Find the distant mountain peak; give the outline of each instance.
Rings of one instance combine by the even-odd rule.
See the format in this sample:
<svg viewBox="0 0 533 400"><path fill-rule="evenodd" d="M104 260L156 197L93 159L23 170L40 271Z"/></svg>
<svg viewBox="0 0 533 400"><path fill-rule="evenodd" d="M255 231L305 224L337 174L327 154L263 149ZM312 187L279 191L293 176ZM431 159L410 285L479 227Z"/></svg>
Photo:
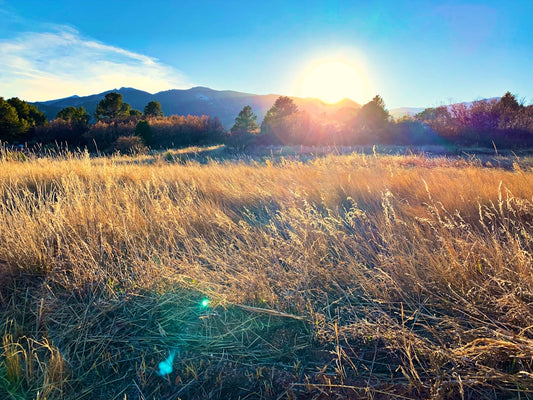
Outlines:
<svg viewBox="0 0 533 400"><path fill-rule="evenodd" d="M199 86L195 86L197 87L193 87L187 90L191 91L217 91L215 90L207 87Z"/></svg>
<svg viewBox="0 0 533 400"><path fill-rule="evenodd" d="M126 92L141 93L148 94L152 95L152 93L142 90L130 87L121 87L119 90L115 89L116 92Z"/></svg>

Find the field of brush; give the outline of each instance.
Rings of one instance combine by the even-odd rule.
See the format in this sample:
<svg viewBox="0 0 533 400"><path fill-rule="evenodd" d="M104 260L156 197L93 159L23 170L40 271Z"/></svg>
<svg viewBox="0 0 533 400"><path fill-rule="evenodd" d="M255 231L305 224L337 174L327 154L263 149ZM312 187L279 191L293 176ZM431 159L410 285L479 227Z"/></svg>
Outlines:
<svg viewBox="0 0 533 400"><path fill-rule="evenodd" d="M280 157L275 154L241 157L227 153L214 160L200 156L204 150L196 149L190 159L178 151L133 157L90 157L85 153L37 157L2 151L0 164L0 399L216 399L291 398L456 399L533 398L533 165L530 158L493 156L489 162L473 157L442 157L353 153Z"/></svg>

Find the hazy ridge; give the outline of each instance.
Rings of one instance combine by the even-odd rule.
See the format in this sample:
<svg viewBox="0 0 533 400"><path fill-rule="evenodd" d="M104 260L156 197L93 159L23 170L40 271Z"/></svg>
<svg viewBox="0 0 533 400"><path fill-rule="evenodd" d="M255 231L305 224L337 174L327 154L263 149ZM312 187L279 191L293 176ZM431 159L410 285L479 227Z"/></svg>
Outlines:
<svg viewBox="0 0 533 400"><path fill-rule="evenodd" d="M130 104L132 108L142 110L149 101L159 101L165 115L208 115L212 117L219 117L223 125L229 129L232 125L235 118L245 105L250 105L260 122L268 110L280 95L275 94L259 95L228 90L219 91L204 87L195 87L188 89L173 89L152 94L135 88L124 88L110 90L102 93L86 96L77 96L32 103L45 113L49 120L54 119L59 111L64 108L70 106L78 107L83 106L89 114L93 115L99 102L107 93L116 92L122 94L124 101ZM304 110L313 115L323 115L327 117L341 113L348 115L354 115L361 105L347 98L335 104L329 104L314 98L307 98L291 97L298 106L300 110Z"/></svg>

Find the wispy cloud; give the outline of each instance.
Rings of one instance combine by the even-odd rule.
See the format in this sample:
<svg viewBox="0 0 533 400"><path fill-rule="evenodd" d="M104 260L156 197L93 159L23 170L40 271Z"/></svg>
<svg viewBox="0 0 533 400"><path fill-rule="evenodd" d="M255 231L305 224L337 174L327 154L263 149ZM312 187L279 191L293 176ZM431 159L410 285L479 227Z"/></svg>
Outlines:
<svg viewBox="0 0 533 400"><path fill-rule="evenodd" d="M69 96L74 94L87 95L125 86L153 92L174 88L182 88L192 86L187 77L173 67L163 64L154 58L90 39L82 37L77 30L64 26L57 26L46 32L24 32L13 38L0 40L0 96L7 98L15 96L31 101L44 100Z"/></svg>

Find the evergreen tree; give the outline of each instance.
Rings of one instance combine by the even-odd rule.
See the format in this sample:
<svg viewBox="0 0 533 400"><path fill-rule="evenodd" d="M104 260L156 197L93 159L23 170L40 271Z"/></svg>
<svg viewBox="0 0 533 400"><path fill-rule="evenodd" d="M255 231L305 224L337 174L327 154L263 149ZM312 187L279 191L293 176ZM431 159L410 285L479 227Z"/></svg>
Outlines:
<svg viewBox="0 0 533 400"><path fill-rule="evenodd" d="M100 101L97 106L95 114L95 118L99 121L104 120L113 120L122 117L126 117L130 115L131 106L127 103L124 104L122 94L114 92L112 92L105 95L105 98Z"/></svg>
<svg viewBox="0 0 533 400"><path fill-rule="evenodd" d="M372 100L364 105L361 109L359 115L359 122L362 128L373 129L380 128L384 126L388 121L389 117L389 113L385 108L385 104L381 96L376 95Z"/></svg>
<svg viewBox="0 0 533 400"><path fill-rule="evenodd" d="M235 119L235 123L231 129L231 135L241 135L249 133L257 133L259 129L259 125L257 123L257 116L252 112L252 108L248 105L243 108Z"/></svg>
<svg viewBox="0 0 533 400"><path fill-rule="evenodd" d="M158 101L151 101L145 106L144 111L144 115L147 117L153 117L162 116L164 115L162 110L161 105Z"/></svg>
<svg viewBox="0 0 533 400"><path fill-rule="evenodd" d="M7 101L10 105L16 109L19 120L29 128L30 127L38 126L46 124L46 116L42 112L38 110L36 106L30 104L16 97L15 97L8 100Z"/></svg>
<svg viewBox="0 0 533 400"><path fill-rule="evenodd" d="M495 110L498 116L498 128L503 130L516 128L519 123L517 120L520 111L525 107L517 101L516 96L512 94L508 91L500 99L495 106Z"/></svg>
<svg viewBox="0 0 533 400"><path fill-rule="evenodd" d="M12 98L7 101L0 97L0 140L9 141L25 141L33 131L34 127L46 124L46 116L34 106L18 98Z"/></svg>
<svg viewBox="0 0 533 400"><path fill-rule="evenodd" d="M516 112L520 110L523 106L517 101L516 96L512 94L508 91L500 99L497 104L497 108L502 112Z"/></svg>
<svg viewBox="0 0 533 400"><path fill-rule="evenodd" d="M129 115L132 117L142 117L143 115L143 113L139 110L135 109L131 109L129 112Z"/></svg>
<svg viewBox="0 0 533 400"><path fill-rule="evenodd" d="M144 120L140 120L137 124L135 130L135 136L139 137L143 140L143 144L147 146L151 144L152 140L152 132L149 124L148 121Z"/></svg>
<svg viewBox="0 0 533 400"><path fill-rule="evenodd" d="M67 106L69 107L64 108L57 114L57 118L61 119L68 122L73 122L80 123L84 125L88 124L90 120L90 115L86 112L85 108L81 106L77 107Z"/></svg>
<svg viewBox="0 0 533 400"><path fill-rule="evenodd" d="M17 139L21 134L24 130L25 127L18 117L16 108L0 97L0 141L6 141L10 142Z"/></svg>
<svg viewBox="0 0 533 400"><path fill-rule="evenodd" d="M261 134L266 138L268 142L275 144L284 142L287 137L293 136L294 130L293 121L291 117L298 112L298 108L291 98L284 96L280 96L275 102L273 106L268 110L261 124Z"/></svg>
<svg viewBox="0 0 533 400"><path fill-rule="evenodd" d="M359 137L358 140L362 143L383 143L391 140L387 136L386 129L389 119L389 113L385 108L385 104L381 96L376 95L371 101L362 106L356 119L355 130Z"/></svg>
<svg viewBox="0 0 533 400"><path fill-rule="evenodd" d="M279 121L288 116L297 112L298 112L298 108L292 99L288 97L284 96L280 96L275 102L273 106L269 109L262 123L262 130L264 125L268 125L274 122Z"/></svg>
<svg viewBox="0 0 533 400"><path fill-rule="evenodd" d="M29 120L29 116L30 110L29 104L27 102L23 101L16 97L12 98L7 100L7 101L11 106L15 108L19 119L23 119L27 121Z"/></svg>

